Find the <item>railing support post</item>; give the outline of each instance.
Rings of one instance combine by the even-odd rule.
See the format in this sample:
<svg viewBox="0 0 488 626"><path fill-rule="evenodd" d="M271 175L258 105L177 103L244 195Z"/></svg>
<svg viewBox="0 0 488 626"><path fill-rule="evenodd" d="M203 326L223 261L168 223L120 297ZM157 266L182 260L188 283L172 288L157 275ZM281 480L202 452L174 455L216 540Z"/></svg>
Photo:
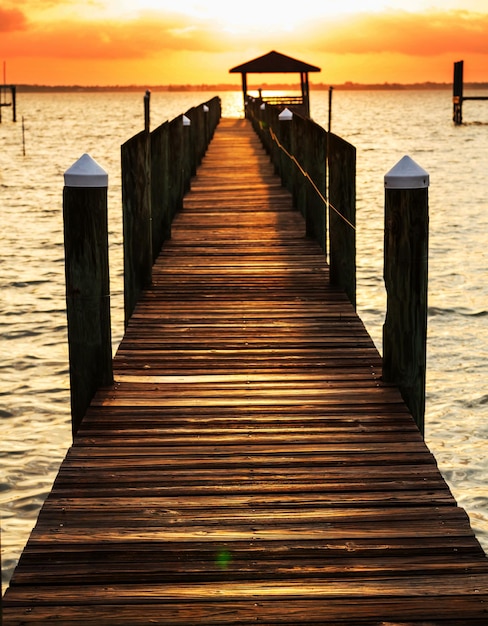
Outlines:
<svg viewBox="0 0 488 626"><path fill-rule="evenodd" d="M350 144L332 133L328 133L327 140L329 183L329 246L330 280L332 284L344 290L352 305L356 308L356 166L356 149Z"/></svg>
<svg viewBox="0 0 488 626"><path fill-rule="evenodd" d="M152 281L152 266L153 262L152 243L151 198L151 150L150 133L143 130L121 146L122 198L124 250L124 313L125 327L127 327L140 295L145 288L149 287Z"/></svg>
<svg viewBox="0 0 488 626"><path fill-rule="evenodd" d="M387 309L383 332L383 380L397 385L422 434L424 432L426 361L427 317L428 247L428 196L429 174L406 155L384 176L385 190L384 276L387 298Z"/></svg>
<svg viewBox="0 0 488 626"><path fill-rule="evenodd" d="M110 308L108 248L107 200L108 174L86 153L64 175L65 185L63 195L66 293L70 374L72 430L74 436L98 387L111 385L113 380Z"/></svg>
<svg viewBox="0 0 488 626"><path fill-rule="evenodd" d="M279 132L279 139L285 151L292 153L292 148L291 144L292 140L292 130L293 112L286 108L278 114ZM279 172L282 181L282 185L292 192L292 183L291 178L292 168L292 164L288 155L281 149L279 159Z"/></svg>

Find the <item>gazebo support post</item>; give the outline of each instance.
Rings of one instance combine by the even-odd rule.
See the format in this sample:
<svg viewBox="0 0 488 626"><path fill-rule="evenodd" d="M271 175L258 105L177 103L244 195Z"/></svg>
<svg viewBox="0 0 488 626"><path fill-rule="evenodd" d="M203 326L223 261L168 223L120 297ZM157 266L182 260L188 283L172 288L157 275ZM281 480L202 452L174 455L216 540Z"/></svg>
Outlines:
<svg viewBox="0 0 488 626"><path fill-rule="evenodd" d="M243 99L244 103L244 111L246 111L247 95L247 76L246 72L241 74L242 82Z"/></svg>
<svg viewBox="0 0 488 626"><path fill-rule="evenodd" d="M310 117L310 108L309 89L308 72L300 72L301 82L301 88L303 104L305 111L307 117Z"/></svg>

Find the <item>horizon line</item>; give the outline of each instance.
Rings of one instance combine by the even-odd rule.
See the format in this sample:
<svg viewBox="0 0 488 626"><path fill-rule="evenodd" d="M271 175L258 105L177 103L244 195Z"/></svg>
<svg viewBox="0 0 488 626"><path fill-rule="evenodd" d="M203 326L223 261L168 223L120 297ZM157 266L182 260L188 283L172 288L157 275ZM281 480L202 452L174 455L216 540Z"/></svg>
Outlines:
<svg viewBox="0 0 488 626"><path fill-rule="evenodd" d="M242 88L239 84L221 83L194 83L147 85L138 84L114 85L81 85L77 84L63 85L31 83L17 83L16 88L20 91L40 91L44 90L75 91L123 91L149 90L158 91L215 91L220 90L242 92ZM452 89L452 82L445 82L427 81L411 83L390 82L376 83L360 83L353 81L346 81L342 83L329 84L321 82L317 83L310 83L310 90L327 90L331 88L339 90L369 90L432 89ZM299 83L263 83L258 86L249 86L247 91L255 91L260 89L300 89ZM471 82L464 82L464 87L488 89L488 82ZM0 84L0 87L9 87L13 84Z"/></svg>

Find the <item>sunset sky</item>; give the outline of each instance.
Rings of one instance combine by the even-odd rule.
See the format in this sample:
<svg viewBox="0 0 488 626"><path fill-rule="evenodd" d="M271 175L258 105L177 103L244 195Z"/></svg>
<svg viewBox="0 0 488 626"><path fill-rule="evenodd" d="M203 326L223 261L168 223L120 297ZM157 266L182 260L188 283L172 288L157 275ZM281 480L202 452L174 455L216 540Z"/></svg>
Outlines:
<svg viewBox="0 0 488 626"><path fill-rule="evenodd" d="M339 84L349 81L364 83L403 82L451 82L453 61L465 60L465 81L488 81L488 4L487 0L329 0L246 0L240 3L217 0L187 0L178 2L166 0L0 0L0 63L6 62L6 83L54 85L143 85L239 83L239 77L228 72L230 68L273 50L278 51L322 68L322 73L310 75L311 82Z"/></svg>

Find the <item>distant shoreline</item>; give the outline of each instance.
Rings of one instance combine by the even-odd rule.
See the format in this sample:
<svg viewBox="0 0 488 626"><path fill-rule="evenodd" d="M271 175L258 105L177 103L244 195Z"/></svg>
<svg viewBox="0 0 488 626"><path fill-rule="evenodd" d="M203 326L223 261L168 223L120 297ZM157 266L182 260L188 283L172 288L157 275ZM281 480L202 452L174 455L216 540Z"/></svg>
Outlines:
<svg viewBox="0 0 488 626"><path fill-rule="evenodd" d="M44 92L52 93L81 92L93 93L100 92L139 92L147 90L154 92L202 92L241 91L240 85L220 84L182 85L157 85L153 86L133 85L91 86L69 85L39 85L17 84L17 93ZM310 91L319 91L328 90L332 86L334 90L353 91L362 91L369 90L382 91L405 90L452 90L452 83L441 83L429 82L409 84L393 83L371 84L365 84L350 82L332 85L321 83L310 85ZM296 84L264 84L254 87L248 87L249 91L257 91L260 87L263 91L282 90L299 90L300 86ZM488 89L488 83L464 83L464 89Z"/></svg>

